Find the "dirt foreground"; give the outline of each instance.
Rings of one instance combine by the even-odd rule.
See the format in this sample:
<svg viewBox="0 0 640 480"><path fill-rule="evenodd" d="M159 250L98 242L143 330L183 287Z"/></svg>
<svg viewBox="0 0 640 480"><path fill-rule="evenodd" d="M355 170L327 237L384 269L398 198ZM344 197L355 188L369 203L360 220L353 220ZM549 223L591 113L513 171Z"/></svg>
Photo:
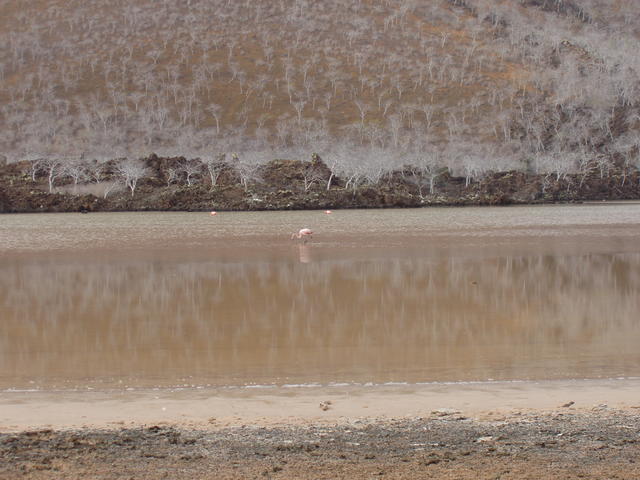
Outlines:
<svg viewBox="0 0 640 480"><path fill-rule="evenodd" d="M335 387L104 392L3 392L0 396L0 478L185 479L253 478L594 478L640 479L640 379L539 382Z"/></svg>

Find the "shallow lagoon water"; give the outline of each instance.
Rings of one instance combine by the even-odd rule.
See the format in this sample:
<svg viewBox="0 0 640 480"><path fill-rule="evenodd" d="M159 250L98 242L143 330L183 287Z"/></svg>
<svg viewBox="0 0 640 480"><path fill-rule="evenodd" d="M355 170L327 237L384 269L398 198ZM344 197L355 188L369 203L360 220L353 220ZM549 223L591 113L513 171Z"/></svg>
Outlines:
<svg viewBox="0 0 640 480"><path fill-rule="evenodd" d="M180 386L223 386L400 383L615 377L640 376L640 203L557 206L336 211L331 216L318 211L295 212L189 213L131 213L7 215L0 217L0 389L117 389ZM305 245L290 240L291 233L305 226L314 230L314 239Z"/></svg>

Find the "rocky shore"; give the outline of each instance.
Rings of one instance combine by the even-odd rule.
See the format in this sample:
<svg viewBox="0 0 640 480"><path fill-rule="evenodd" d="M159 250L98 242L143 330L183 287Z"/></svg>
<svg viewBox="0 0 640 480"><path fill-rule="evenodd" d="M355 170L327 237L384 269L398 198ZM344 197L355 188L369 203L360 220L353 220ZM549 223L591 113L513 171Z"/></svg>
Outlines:
<svg viewBox="0 0 640 480"><path fill-rule="evenodd" d="M640 477L640 415L630 411L608 409L604 406L586 410L565 409L561 411L499 414L472 419L454 410L437 410L425 417L394 419L372 419L328 424L284 425L271 427L243 425L228 428L192 429L159 425L108 430L85 429L56 431L48 429L0 435L0 479L59 479L85 478L100 479L134 479L329 478L396 478L483 479L608 478L631 479Z"/></svg>
<svg viewBox="0 0 640 480"><path fill-rule="evenodd" d="M47 174L41 170L34 174L30 161L0 166L0 213L123 211L291 210L306 209L371 208L523 204L640 199L640 174L635 170L613 166L604 175L595 168L581 174L542 175L517 171L487 173L477 178L454 177L445 168L434 177L432 193L429 177L414 171L395 171L385 174L375 185L369 182L355 183L335 175L319 157L309 162L293 160L273 160L261 166L249 180L240 178L231 161L220 164L214 186L204 170L197 171L187 183L185 171L180 170L187 160L183 158L162 158L152 155L142 161L147 175L138 181L134 192L120 184L115 161L104 165L101 182L74 184L70 177L61 176L49 194Z"/></svg>

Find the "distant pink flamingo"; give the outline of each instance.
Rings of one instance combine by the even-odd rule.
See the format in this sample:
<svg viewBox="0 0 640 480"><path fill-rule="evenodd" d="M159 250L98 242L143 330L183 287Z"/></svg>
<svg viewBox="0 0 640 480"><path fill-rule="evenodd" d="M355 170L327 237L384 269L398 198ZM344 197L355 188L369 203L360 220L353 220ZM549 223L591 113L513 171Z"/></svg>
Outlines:
<svg viewBox="0 0 640 480"><path fill-rule="evenodd" d="M298 233L294 233L291 235L291 239L297 238L298 239L302 239L304 244L305 243L307 242L307 237L312 238L312 236L313 232L308 228L304 228L298 231Z"/></svg>

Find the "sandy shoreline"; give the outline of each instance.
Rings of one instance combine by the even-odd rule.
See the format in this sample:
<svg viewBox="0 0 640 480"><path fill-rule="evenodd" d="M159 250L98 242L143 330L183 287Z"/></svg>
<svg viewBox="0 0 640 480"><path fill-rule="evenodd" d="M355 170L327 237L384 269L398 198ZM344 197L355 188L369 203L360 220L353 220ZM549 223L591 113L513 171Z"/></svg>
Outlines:
<svg viewBox="0 0 640 480"><path fill-rule="evenodd" d="M570 410L585 410L603 407L640 412L640 379L609 379L605 380L576 380L460 383L409 385L345 386L208 389L181 389L114 391L0 392L0 432L13 432L45 428L58 430L83 428L100 429L153 425L167 425L209 429L245 425L269 426L287 424L342 423L356 419L373 418L379 419L425 416L438 409L452 409L477 418L515 412L549 412L566 409L563 405L573 401Z"/></svg>
<svg viewBox="0 0 640 480"><path fill-rule="evenodd" d="M3 392L0 396L0 479L59 479L232 479L261 478L368 479L372 478L503 479L638 479L640 474L640 379L451 384L206 390L158 390L107 392Z"/></svg>

